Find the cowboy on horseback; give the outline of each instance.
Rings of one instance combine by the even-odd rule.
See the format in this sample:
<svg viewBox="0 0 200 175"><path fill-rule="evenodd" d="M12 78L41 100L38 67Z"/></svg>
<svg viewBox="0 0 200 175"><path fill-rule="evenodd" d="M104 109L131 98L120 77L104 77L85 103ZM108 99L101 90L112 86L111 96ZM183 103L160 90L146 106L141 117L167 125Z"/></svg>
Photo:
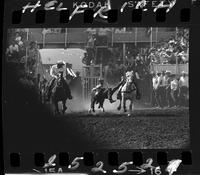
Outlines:
<svg viewBox="0 0 200 175"><path fill-rule="evenodd" d="M99 83L96 87L93 88L92 91L97 99L100 97L98 96L102 96L101 95L107 88L108 90L108 86L106 84L105 86L104 79L103 78L100 78L98 79ZM111 104L112 103L116 101L117 100L113 100L112 98L112 95L109 93L108 94L108 98ZM107 91L109 92L111 91Z"/></svg>
<svg viewBox="0 0 200 175"><path fill-rule="evenodd" d="M98 108L103 110L104 113L105 111L104 106L103 106L105 99L107 99L111 102L109 103L112 103L116 101L112 99L112 95L115 91L114 89L110 88L108 88L108 86L104 84L104 80L101 78L98 79L99 83L96 87L92 89L91 98L91 102L89 112L95 112L95 104L99 104L99 107Z"/></svg>
<svg viewBox="0 0 200 175"><path fill-rule="evenodd" d="M124 112L128 111L126 109L126 101L128 100L130 101L129 108L131 112L132 110L133 103L135 98L138 99L142 98L141 97L140 92L139 94L139 90L134 80L134 72L132 71L127 71L125 77L126 75L125 81L123 77L122 79L122 84L118 93L117 97L120 101L120 103L117 109L120 110L121 110L121 104L123 104Z"/></svg>
<svg viewBox="0 0 200 175"><path fill-rule="evenodd" d="M133 77L134 73L133 71L129 71L127 72L126 72L125 76L122 76L121 78L121 82L118 84L121 84L119 90L117 94L117 99L119 99L120 101L121 97L121 92L122 88L125 84L126 82L130 84L132 86L127 86L131 89L127 89L127 91L132 91L137 90L137 92L136 99L140 99L140 96L137 85L134 80Z"/></svg>
<svg viewBox="0 0 200 175"><path fill-rule="evenodd" d="M49 101L51 96L52 90L56 79L61 75L62 83L65 90L66 94L69 98L70 99L74 98L72 97L70 89L64 77L64 74L66 77L66 69L65 65L64 67L65 63L64 61L58 61L57 64L53 65L51 68L50 72L50 76L54 78L50 81L50 83L47 93L47 101Z"/></svg>

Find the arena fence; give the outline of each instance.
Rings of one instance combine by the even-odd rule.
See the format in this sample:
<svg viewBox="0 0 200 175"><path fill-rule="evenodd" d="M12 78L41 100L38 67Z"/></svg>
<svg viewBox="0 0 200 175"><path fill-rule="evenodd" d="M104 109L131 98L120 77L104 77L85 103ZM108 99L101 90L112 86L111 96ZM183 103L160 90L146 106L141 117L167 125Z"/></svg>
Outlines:
<svg viewBox="0 0 200 175"><path fill-rule="evenodd" d="M83 99L86 100L90 99L92 87L93 88L98 84L98 80L101 76L102 78L102 66L101 64L99 65L83 66L83 76L82 80L83 86Z"/></svg>
<svg viewBox="0 0 200 175"><path fill-rule="evenodd" d="M187 72L185 73L189 73L189 65L187 64L153 64L150 66L150 70L154 72L158 72L167 71L165 70L171 71L172 74L175 74L180 75L182 71Z"/></svg>

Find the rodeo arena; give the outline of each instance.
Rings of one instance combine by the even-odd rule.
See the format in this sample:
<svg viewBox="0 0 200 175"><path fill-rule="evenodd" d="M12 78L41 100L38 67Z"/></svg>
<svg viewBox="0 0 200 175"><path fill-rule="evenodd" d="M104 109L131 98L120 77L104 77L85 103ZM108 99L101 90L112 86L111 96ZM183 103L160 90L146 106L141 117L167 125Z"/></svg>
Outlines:
<svg viewBox="0 0 200 175"><path fill-rule="evenodd" d="M107 147L106 143L109 143L109 148L129 148L133 149L138 148L184 148L189 146L189 33L189 29L185 28L158 28L160 27L128 28L30 28L10 29L7 36L8 40L7 44L6 59L7 64L16 69L19 76L19 82L28 88L34 89L38 93L38 98L44 106L48 106L56 117L64 118L62 120L69 118L75 122L81 129L82 135L87 135L97 143Z"/></svg>

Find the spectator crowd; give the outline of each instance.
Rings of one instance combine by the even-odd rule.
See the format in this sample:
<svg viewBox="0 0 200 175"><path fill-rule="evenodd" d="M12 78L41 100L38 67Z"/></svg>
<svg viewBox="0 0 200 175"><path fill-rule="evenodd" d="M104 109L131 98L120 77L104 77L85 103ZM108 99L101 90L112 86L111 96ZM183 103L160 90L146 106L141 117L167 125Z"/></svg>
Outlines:
<svg viewBox="0 0 200 175"><path fill-rule="evenodd" d="M39 69L43 69L41 67L41 58L38 50L38 46L36 42L35 41L31 41L28 29L24 29L20 28L21 29L12 29L8 30L8 40L6 52L6 57L7 65L8 65L10 69L15 69L19 76L26 81L26 80L33 81L34 83L38 82L40 74L39 73Z"/></svg>
<svg viewBox="0 0 200 175"><path fill-rule="evenodd" d="M173 107L188 106L189 102L189 80L188 75L184 70L180 76L174 74L169 71L163 71L162 73L158 72L157 73L153 73L152 84L153 88L152 91L151 102L152 106L160 108L167 107Z"/></svg>
<svg viewBox="0 0 200 175"><path fill-rule="evenodd" d="M157 43L154 47L150 48L149 47L148 55L153 63L162 64L176 64L176 63L180 64L184 64L188 63L189 59L189 33L188 29L179 29L175 37L171 37L169 41L165 42L161 42Z"/></svg>
<svg viewBox="0 0 200 175"><path fill-rule="evenodd" d="M26 44L26 30L24 29L10 29L8 32L8 46L6 52L6 57L8 62L23 63L24 63L25 59L26 49L25 42Z"/></svg>

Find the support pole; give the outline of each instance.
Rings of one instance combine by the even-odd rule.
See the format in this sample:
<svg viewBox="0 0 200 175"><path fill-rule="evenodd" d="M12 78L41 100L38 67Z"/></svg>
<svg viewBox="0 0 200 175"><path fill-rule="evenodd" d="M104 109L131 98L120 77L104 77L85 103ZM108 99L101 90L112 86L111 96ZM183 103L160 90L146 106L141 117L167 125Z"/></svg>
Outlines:
<svg viewBox="0 0 200 175"><path fill-rule="evenodd" d="M45 41L46 33L43 33L43 49L45 46Z"/></svg>
<svg viewBox="0 0 200 175"><path fill-rule="evenodd" d="M178 33L178 28L176 26L175 33L175 38L177 41L178 35L177 37Z"/></svg>
<svg viewBox="0 0 200 175"><path fill-rule="evenodd" d="M66 49L67 46L67 44L68 40L67 42L68 38L68 32L67 34L68 31L66 27L65 32L65 44L64 45Z"/></svg>
<svg viewBox="0 0 200 175"><path fill-rule="evenodd" d="M152 48L153 45L152 44L153 37L152 26L150 29L151 34L150 32L150 47Z"/></svg>
<svg viewBox="0 0 200 175"><path fill-rule="evenodd" d="M158 41L158 29L160 28L156 27L156 44Z"/></svg>
<svg viewBox="0 0 200 175"><path fill-rule="evenodd" d="M178 74L178 65L179 67L178 62L178 57L176 55L176 74ZM176 26L176 32L175 37L176 41L178 38L177 34L178 36L178 28Z"/></svg>
<svg viewBox="0 0 200 175"><path fill-rule="evenodd" d="M114 28L112 28L112 36L111 41L111 45L113 48L114 36Z"/></svg>
<svg viewBox="0 0 200 175"><path fill-rule="evenodd" d="M176 74L180 73L179 72L179 66L178 61L178 57L176 55Z"/></svg>
<svg viewBox="0 0 200 175"><path fill-rule="evenodd" d="M138 28L136 26L135 31L135 46L137 46L137 38L138 30L137 32Z"/></svg>
<svg viewBox="0 0 200 175"><path fill-rule="evenodd" d="M28 63L28 46L29 34L29 30L27 27L26 34L26 39L27 43L26 48L25 63L25 72L29 71L28 70L27 61Z"/></svg>
<svg viewBox="0 0 200 175"><path fill-rule="evenodd" d="M123 43L123 65L125 65L125 61L126 51L126 43Z"/></svg>

